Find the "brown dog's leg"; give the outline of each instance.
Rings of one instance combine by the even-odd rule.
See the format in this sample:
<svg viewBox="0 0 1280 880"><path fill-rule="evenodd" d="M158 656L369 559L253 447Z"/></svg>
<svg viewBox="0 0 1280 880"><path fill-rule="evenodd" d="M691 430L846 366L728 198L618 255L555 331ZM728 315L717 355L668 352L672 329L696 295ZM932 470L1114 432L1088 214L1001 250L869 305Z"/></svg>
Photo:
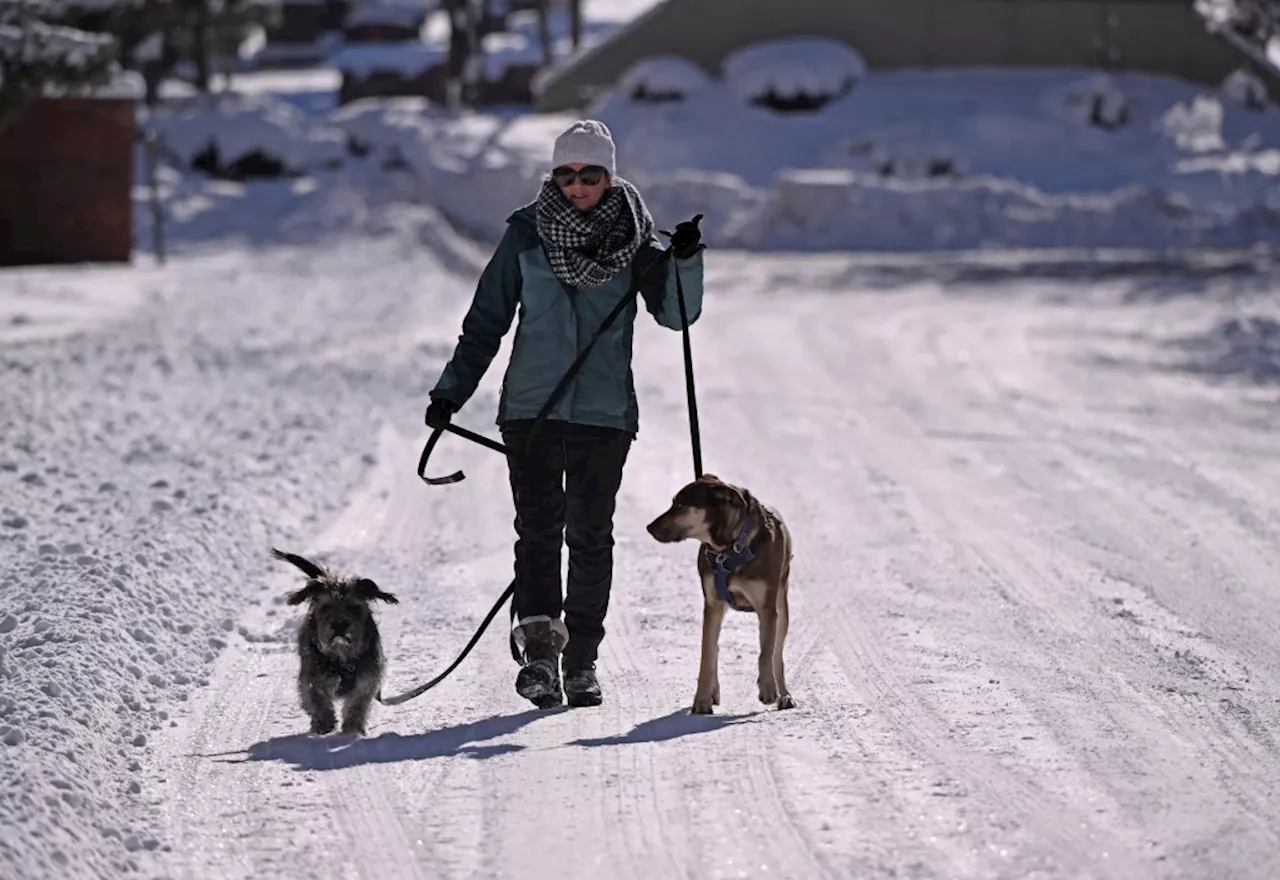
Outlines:
<svg viewBox="0 0 1280 880"><path fill-rule="evenodd" d="M727 604L719 600L704 601L701 652L698 679L692 710L693 714L712 714L714 705L719 703L718 658L718 641Z"/></svg>
<svg viewBox="0 0 1280 880"><path fill-rule="evenodd" d="M775 670L776 650L779 616L777 608L760 608L757 613L759 626L758 684L760 701L767 704L776 702L778 698L778 684Z"/></svg>
<svg viewBox="0 0 1280 880"><path fill-rule="evenodd" d="M774 648L774 666L778 691L778 696L776 705L778 709L786 709L795 708L796 704L790 693L786 682L784 660L784 645L788 630L789 622L789 610L787 598L787 591L785 587L779 592L775 643Z"/></svg>

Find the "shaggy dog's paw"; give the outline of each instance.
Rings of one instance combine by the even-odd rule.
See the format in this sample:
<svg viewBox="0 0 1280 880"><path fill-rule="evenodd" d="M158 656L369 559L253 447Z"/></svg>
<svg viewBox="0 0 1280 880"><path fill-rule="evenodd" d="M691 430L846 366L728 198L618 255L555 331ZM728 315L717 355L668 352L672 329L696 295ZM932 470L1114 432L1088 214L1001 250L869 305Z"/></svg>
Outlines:
<svg viewBox="0 0 1280 880"><path fill-rule="evenodd" d="M778 710L796 708L796 702L790 694L784 694L778 698L776 706Z"/></svg>

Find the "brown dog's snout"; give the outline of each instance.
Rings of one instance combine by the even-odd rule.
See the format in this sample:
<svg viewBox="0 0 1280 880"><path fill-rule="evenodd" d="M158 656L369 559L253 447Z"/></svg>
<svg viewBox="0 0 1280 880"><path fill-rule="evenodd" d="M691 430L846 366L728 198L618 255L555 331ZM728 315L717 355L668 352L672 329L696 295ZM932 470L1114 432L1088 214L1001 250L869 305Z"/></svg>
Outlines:
<svg viewBox="0 0 1280 880"><path fill-rule="evenodd" d="M676 534L672 521L673 510L668 510L648 524L647 530L653 538L661 542L674 542L680 540L681 536Z"/></svg>

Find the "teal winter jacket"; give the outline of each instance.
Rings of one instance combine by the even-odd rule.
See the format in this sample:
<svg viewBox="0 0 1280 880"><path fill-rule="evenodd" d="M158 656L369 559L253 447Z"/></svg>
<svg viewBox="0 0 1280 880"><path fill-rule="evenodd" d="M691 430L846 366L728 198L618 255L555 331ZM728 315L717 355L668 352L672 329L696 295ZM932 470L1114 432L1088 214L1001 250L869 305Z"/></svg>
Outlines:
<svg viewBox="0 0 1280 880"><path fill-rule="evenodd" d="M656 235L643 245L629 266L603 285L587 288L565 287L553 272L536 231L534 203L516 210L508 219L504 234L480 278L453 354L429 396L448 400L461 408L474 393L518 311L519 321L499 400L497 423L535 418L562 377L613 308L630 290L634 276L644 277L645 269L661 259L663 265L650 272L639 294L659 325L676 330L682 329L674 270L679 269L690 325L700 317L703 297L703 250L686 260L667 257ZM599 340L570 386L548 415L548 419L638 432L638 409L631 366L634 322L638 309L634 300ZM671 364L673 383L678 364Z"/></svg>

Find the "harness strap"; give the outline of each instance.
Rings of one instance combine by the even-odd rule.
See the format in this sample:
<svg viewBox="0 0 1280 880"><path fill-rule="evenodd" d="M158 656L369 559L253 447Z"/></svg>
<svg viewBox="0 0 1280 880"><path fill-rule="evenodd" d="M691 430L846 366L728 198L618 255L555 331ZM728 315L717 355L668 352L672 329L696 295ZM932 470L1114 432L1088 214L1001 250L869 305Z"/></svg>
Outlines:
<svg viewBox="0 0 1280 880"><path fill-rule="evenodd" d="M742 605L738 604L729 588L729 577L744 567L755 558L755 545L746 541L752 525L751 517L746 517L740 527L733 543L728 550L716 551L708 545L704 545L704 553L712 568L715 588L717 597L735 610L745 612L753 612L754 608L750 604Z"/></svg>

